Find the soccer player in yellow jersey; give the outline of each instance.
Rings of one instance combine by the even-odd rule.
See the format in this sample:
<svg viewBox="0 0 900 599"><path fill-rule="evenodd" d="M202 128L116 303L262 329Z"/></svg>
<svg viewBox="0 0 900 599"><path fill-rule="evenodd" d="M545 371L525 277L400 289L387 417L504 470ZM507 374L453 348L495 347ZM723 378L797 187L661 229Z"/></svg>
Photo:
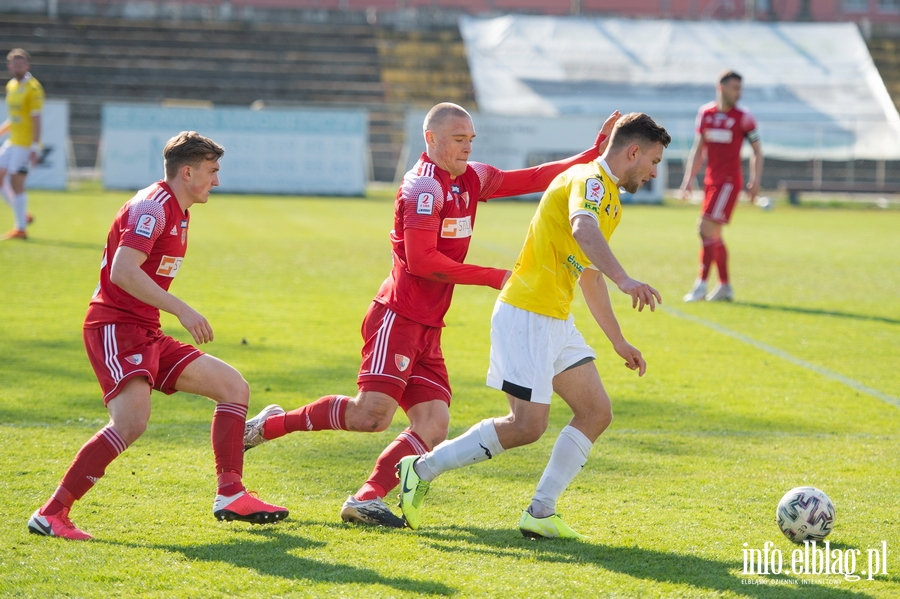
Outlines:
<svg viewBox="0 0 900 599"><path fill-rule="evenodd" d="M30 65L30 56L24 49L17 48L10 51L7 56L8 68L13 76L6 85L6 97L8 117L0 126L0 136L8 132L10 136L0 148L0 183L4 200L13 208L15 215L15 227L2 238L4 239L27 239L26 228L31 219L27 211L27 198L25 190L25 181L30 167L36 165L40 154L41 116L44 99L44 92L41 85L29 71ZM13 197L3 183L8 173Z"/></svg>
<svg viewBox="0 0 900 599"><path fill-rule="evenodd" d="M547 429L551 395L555 390L570 407L574 417L561 432L529 507L522 514L519 525L524 536L580 538L556 513L556 501L585 464L591 446L612 421L611 403L593 363L596 355L575 327L570 308L576 282L580 283L588 309L628 368L643 376L647 365L639 350L626 341L613 312L604 277L611 279L622 292L629 294L639 311L648 305L652 312L662 297L652 286L630 278L611 251L607 241L622 217L619 188L633 193L657 174L657 165L672 138L646 114L632 113L618 119L605 152L597 161L573 166L555 178L541 200L511 277L501 291L492 316L490 365L487 384L505 392L511 408L509 415L482 421L457 438L447 441L421 457L411 456L400 461L401 509L411 529L419 528L421 505L433 479L446 471L487 460L508 449L536 442Z"/></svg>

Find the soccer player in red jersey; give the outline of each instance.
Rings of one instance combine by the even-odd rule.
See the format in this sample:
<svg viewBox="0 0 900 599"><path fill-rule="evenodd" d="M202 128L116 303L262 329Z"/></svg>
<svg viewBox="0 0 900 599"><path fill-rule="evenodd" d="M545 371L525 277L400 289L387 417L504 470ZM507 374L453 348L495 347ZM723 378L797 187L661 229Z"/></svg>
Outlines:
<svg viewBox="0 0 900 599"><path fill-rule="evenodd" d="M407 455L422 455L447 438L451 390L440 343L441 332L455 284L480 285L500 289L511 274L508 270L464 264L472 234L478 204L489 199L542 191L559 174L572 165L597 159L619 114L615 113L606 120L593 147L571 158L526 169L506 171L485 164L468 162L476 132L470 115L456 104L442 103L431 108L423 124L426 149L413 169L406 173L395 201L394 227L390 234L393 252L393 267L367 312L362 327L362 362L357 381L357 396L330 395L286 414L278 405L270 405L246 424L245 445L248 449L291 432L335 429L362 432L386 431L399 405L406 413L411 424L381 453L367 482L342 505L341 518L346 521L396 527L406 526L386 505L382 499L397 485L396 464Z"/></svg>
<svg viewBox="0 0 900 599"><path fill-rule="evenodd" d="M83 331L86 350L101 387L111 421L82 447L51 498L31 516L27 526L32 533L81 540L93 538L73 524L68 516L71 507L104 475L106 467L145 431L150 415L152 389L168 394L180 391L205 396L217 402L212 421L211 438L219 485L212 512L219 520L240 520L255 523L275 522L289 515L285 508L263 502L245 489L242 483L243 461L243 436L250 390L239 372L226 363L161 333L160 309L175 315L197 344L213 341L213 331L205 317L168 291L186 253L191 206L206 203L218 182L219 161L225 152L221 146L195 132L183 132L167 142L164 152L166 178L140 191L120 209L109 232L101 264L100 281L89 304Z"/></svg>
<svg viewBox="0 0 900 599"><path fill-rule="evenodd" d="M717 87L717 100L701 107L697 116L695 141L690 153L681 190L683 200L690 196L694 180L705 158L707 165L704 181L705 195L698 227L701 243L699 276L690 292L684 296L684 302L733 300L733 291L729 281L726 247L722 237L722 225L728 224L743 185L741 161L741 148L745 139L749 141L753 152L750 159L749 176L746 189L751 203L755 203L759 190L763 166L763 153L754 118L747 110L737 106L742 91L742 77L734 71L726 71L720 75ZM720 283L707 296L707 280L714 261L717 268Z"/></svg>

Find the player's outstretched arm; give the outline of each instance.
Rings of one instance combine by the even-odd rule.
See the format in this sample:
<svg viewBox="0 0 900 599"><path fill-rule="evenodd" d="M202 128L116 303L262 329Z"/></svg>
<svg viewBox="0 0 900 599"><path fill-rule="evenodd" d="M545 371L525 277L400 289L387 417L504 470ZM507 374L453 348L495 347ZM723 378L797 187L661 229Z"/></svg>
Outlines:
<svg viewBox="0 0 900 599"><path fill-rule="evenodd" d="M501 176L499 184L495 190L486 195L489 198L508 197L543 192L550 184L555 177L572 166L584 163L597 159L605 149L615 124L621 116L620 111L614 111L606 120L602 126L592 147L577 155L557 161L545 163L534 167L505 171L494 170Z"/></svg>
<svg viewBox="0 0 900 599"><path fill-rule="evenodd" d="M598 229L596 221L592 217L585 214L577 214L572 222L573 236L587 257L598 270L612 280L621 291L631 296L633 301L633 306L642 311L645 306L649 306L651 311L655 311L656 303L662 303L662 298L658 291L649 285L629 277L614 255L605 239Z"/></svg>
<svg viewBox="0 0 900 599"><path fill-rule="evenodd" d="M646 372L646 363L639 350L626 341L613 311L605 281L602 274L593 268L589 268L584 271L579 281L586 303L594 318L612 344L614 349L625 361L625 366L632 370L637 370L640 377Z"/></svg>
<svg viewBox="0 0 900 599"><path fill-rule="evenodd" d="M176 316L182 325L192 336L195 343L202 344L213 340L213 331L207 320L187 304L175 296L158 286L140 267L149 256L143 252L126 246L120 246L115 253L111 267L110 278L111 282L139 300L158 309L168 312Z"/></svg>

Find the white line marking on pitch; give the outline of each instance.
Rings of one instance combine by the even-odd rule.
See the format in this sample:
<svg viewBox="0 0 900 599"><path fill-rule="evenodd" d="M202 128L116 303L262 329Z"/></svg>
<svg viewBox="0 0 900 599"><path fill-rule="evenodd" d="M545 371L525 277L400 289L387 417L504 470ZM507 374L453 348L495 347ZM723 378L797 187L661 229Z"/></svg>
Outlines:
<svg viewBox="0 0 900 599"><path fill-rule="evenodd" d="M900 408L900 398L889 395L878 390L867 386L855 380L825 368L798 358L782 350L756 340L750 337L727 328L714 322L665 306L658 306L665 312L677 317L696 323L754 347L796 365L837 381L853 389L867 394Z"/></svg>

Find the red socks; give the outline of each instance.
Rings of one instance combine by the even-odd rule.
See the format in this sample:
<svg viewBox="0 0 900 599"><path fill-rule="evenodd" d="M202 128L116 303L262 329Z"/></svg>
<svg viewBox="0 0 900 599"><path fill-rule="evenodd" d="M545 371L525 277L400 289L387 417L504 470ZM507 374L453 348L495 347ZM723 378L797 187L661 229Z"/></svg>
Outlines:
<svg viewBox="0 0 900 599"><path fill-rule="evenodd" d="M710 239L702 239L702 245L700 253L700 265L701 265L699 277L702 281L706 281L708 279L711 266L714 261L718 240Z"/></svg>
<svg viewBox="0 0 900 599"><path fill-rule="evenodd" d="M726 247L723 241L719 240L716 249L715 260L717 267L720 282L726 285L729 281L727 261L728 256Z"/></svg>
<svg viewBox="0 0 900 599"><path fill-rule="evenodd" d="M65 508L71 507L74 502L84 496L105 473L106 467L121 453L126 449L127 445L120 435L111 427L107 426L99 431L83 445L65 474L56 491L53 495L41 509L41 513L45 515L55 515Z"/></svg>
<svg viewBox="0 0 900 599"><path fill-rule="evenodd" d="M295 431L348 430L345 423L345 414L350 397L341 395L329 395L321 398L310 404L284 414L270 417L264 422L263 437L267 440L271 440Z"/></svg>
<svg viewBox="0 0 900 599"><path fill-rule="evenodd" d="M712 264L715 262L719 275L719 279L722 284L728 283L727 249L724 243L721 239L711 239L707 240L702 240L702 246L700 254L700 279L704 281L708 279Z"/></svg>
<svg viewBox="0 0 900 599"><path fill-rule="evenodd" d="M218 495L232 496L245 490L241 482L243 467L243 436L248 406L240 404L222 402L217 404L213 416L211 430L211 441L215 458L216 470L218 478Z"/></svg>
<svg viewBox="0 0 900 599"><path fill-rule="evenodd" d="M374 468L369 478L356 494L355 498L359 500L370 500L379 497L383 498L398 485L396 465L402 458L411 455L422 455L431 450L422 439L414 432L408 429L400 434L382 453L378 458Z"/></svg>

